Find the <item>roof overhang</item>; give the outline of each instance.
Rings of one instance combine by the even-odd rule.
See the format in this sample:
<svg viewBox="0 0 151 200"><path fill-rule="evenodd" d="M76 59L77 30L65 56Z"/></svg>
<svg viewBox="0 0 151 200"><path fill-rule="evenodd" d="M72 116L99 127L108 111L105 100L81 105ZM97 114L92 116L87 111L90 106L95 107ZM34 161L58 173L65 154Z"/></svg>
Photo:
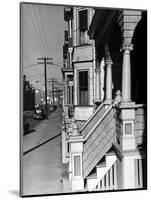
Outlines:
<svg viewBox="0 0 151 200"><path fill-rule="evenodd" d="M119 12L119 10L107 9L102 10L98 9L96 9L91 24L89 28L88 34L90 38L95 40L97 46L98 44L99 46L105 44L108 39L109 38L111 29L113 25L117 19Z"/></svg>

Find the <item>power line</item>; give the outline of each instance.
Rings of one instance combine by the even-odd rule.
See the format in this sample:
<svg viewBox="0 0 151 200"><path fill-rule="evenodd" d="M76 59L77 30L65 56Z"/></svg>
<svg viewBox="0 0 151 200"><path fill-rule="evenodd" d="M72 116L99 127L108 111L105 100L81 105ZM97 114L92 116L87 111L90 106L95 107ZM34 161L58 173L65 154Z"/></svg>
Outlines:
<svg viewBox="0 0 151 200"><path fill-rule="evenodd" d="M42 28L41 30L43 31L44 35L44 39L47 49L47 54L48 52L47 57L49 54L49 49L48 44L47 35L45 29L44 22L43 24L42 16L40 11L40 7L38 7L38 11L41 24Z"/></svg>
<svg viewBox="0 0 151 200"><path fill-rule="evenodd" d="M37 64L34 64L23 66L24 70L28 69L34 66L38 65L40 64L35 63Z"/></svg>
<svg viewBox="0 0 151 200"><path fill-rule="evenodd" d="M56 67L62 68L64 66L62 66L57 63L54 63L53 61L53 65L58 66Z"/></svg>
<svg viewBox="0 0 151 200"><path fill-rule="evenodd" d="M31 8L32 4L31 6L29 4L28 6L29 10L29 14L31 18L32 26L33 24L34 29L37 39L42 55L43 54L44 56L43 51L41 44L39 40L39 38L36 28L32 14L32 6Z"/></svg>
<svg viewBox="0 0 151 200"><path fill-rule="evenodd" d="M47 54L46 51L45 45L43 39L42 34L41 36L41 31L40 30L38 21L35 10L34 11L34 7L32 7L34 16L36 22L37 28L39 35L41 43L42 44L45 55Z"/></svg>
<svg viewBox="0 0 151 200"><path fill-rule="evenodd" d="M23 47L23 51L27 56L30 60L31 62L29 63L31 63L33 59L32 58L28 51Z"/></svg>

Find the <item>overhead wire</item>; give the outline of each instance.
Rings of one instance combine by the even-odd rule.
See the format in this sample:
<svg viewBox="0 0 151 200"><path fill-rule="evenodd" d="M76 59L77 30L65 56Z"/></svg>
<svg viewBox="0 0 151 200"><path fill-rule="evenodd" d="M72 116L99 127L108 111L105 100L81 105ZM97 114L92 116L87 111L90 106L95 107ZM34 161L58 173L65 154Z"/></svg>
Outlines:
<svg viewBox="0 0 151 200"><path fill-rule="evenodd" d="M29 6L28 4L29 8L29 13L31 20L35 33L37 40L37 42L40 48L41 52L43 55L47 55L48 57L49 53L49 49L47 37L46 31L47 32L45 27L43 21L40 9L40 7L36 7L38 8L31 6L33 5ZM61 68L64 67L59 64L61 63L55 63L54 61L51 65ZM23 66L27 69L30 69L28 68L38 65L36 64L30 64L32 65ZM26 50L26 56L27 54L29 58L31 58L28 52ZM34 75L35 76L31 75L32 77L37 76L36 74ZM39 74L40 77L43 74Z"/></svg>
<svg viewBox="0 0 151 200"><path fill-rule="evenodd" d="M40 7L37 7L39 16L40 22L42 29L41 29L44 35L44 40L46 45L47 51L47 55L49 58L49 49L48 45L47 34L46 35L47 30L46 32L45 29L44 21L43 21L40 9Z"/></svg>
<svg viewBox="0 0 151 200"><path fill-rule="evenodd" d="M39 35L41 43L43 47L44 53L46 56L47 52L46 54L46 49L43 38L41 34L41 29L39 28L39 24L38 19L34 8L32 5L31 9L32 8L35 20L37 28Z"/></svg>
<svg viewBox="0 0 151 200"><path fill-rule="evenodd" d="M35 34L37 38L37 41L39 45L42 55L44 55L43 49L40 42L38 33L37 32L35 24L34 19L32 15L32 7L31 6L33 5L27 5L29 9L29 16L30 14L32 24L34 28Z"/></svg>
<svg viewBox="0 0 151 200"><path fill-rule="evenodd" d="M29 66L30 64L31 66L32 61L33 62L27 51L26 52L25 48L23 48L23 53L24 57L26 60Z"/></svg>
<svg viewBox="0 0 151 200"><path fill-rule="evenodd" d="M25 47L23 47L24 51L25 52L27 56L30 60L32 63L33 60L30 54L29 55L29 51L26 50Z"/></svg>
<svg viewBox="0 0 151 200"><path fill-rule="evenodd" d="M34 66L39 65L38 63L34 64L24 66L24 70L28 69Z"/></svg>

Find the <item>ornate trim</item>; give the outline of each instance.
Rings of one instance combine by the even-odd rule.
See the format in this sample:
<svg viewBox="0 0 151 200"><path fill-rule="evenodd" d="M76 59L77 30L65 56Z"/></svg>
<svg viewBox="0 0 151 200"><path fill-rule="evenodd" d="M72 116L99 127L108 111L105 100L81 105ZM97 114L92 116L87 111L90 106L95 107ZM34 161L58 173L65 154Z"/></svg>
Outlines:
<svg viewBox="0 0 151 200"><path fill-rule="evenodd" d="M131 44L122 44L120 49L121 53L123 51L129 51L129 52L133 50L133 46L135 45Z"/></svg>

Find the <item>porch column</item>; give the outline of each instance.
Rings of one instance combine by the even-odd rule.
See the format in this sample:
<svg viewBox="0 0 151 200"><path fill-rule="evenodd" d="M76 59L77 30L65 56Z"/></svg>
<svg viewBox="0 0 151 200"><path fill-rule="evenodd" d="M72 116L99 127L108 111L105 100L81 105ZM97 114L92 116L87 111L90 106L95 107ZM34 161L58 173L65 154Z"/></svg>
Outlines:
<svg viewBox="0 0 151 200"><path fill-rule="evenodd" d="M69 23L69 28L68 26L69 30L69 38L73 37L72 36L72 20L70 18Z"/></svg>
<svg viewBox="0 0 151 200"><path fill-rule="evenodd" d="M106 60L106 96L105 101L111 103L112 99L112 64L113 64L111 60Z"/></svg>
<svg viewBox="0 0 151 200"><path fill-rule="evenodd" d="M100 69L97 69L97 67L95 71L96 73L96 99L98 100L102 99L100 97Z"/></svg>
<svg viewBox="0 0 151 200"><path fill-rule="evenodd" d="M68 48L69 58L69 67L72 68L72 48L70 47Z"/></svg>
<svg viewBox="0 0 151 200"><path fill-rule="evenodd" d="M112 101L112 63L113 65L112 61L109 48L107 43L105 46L105 57L106 73L106 95L105 99L106 103L109 103L109 105Z"/></svg>
<svg viewBox="0 0 151 200"><path fill-rule="evenodd" d="M131 44L124 44L121 49L123 52L123 61L122 78L122 102L131 102L131 68L130 55L130 51L134 50L133 49L133 45Z"/></svg>

